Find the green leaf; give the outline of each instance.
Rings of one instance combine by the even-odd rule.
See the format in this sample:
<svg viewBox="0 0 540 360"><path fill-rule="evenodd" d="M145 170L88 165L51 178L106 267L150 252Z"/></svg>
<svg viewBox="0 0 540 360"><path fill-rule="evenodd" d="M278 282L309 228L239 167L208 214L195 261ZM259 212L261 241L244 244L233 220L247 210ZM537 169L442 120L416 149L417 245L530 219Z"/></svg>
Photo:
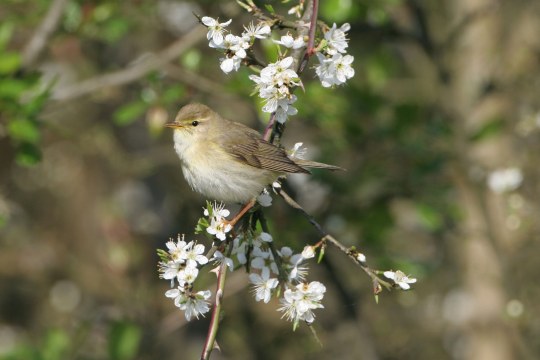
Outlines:
<svg viewBox="0 0 540 360"><path fill-rule="evenodd" d="M176 103L182 98L185 93L185 88L184 86L179 84L179 85L172 86L165 90L162 94L161 99L164 104L169 104Z"/></svg>
<svg viewBox="0 0 540 360"><path fill-rule="evenodd" d="M24 166L33 166L41 161L42 155L40 150L37 146L28 143L24 143L18 148L15 160L19 165Z"/></svg>
<svg viewBox="0 0 540 360"><path fill-rule="evenodd" d="M19 96L25 91L29 89L29 85L25 81L21 80L8 78L3 78L5 79L0 79L0 98L18 99Z"/></svg>
<svg viewBox="0 0 540 360"><path fill-rule="evenodd" d="M127 360L134 359L137 353L142 335L142 331L138 326L125 322L118 322L112 325L109 335L109 340L108 347L110 359L115 360Z"/></svg>
<svg viewBox="0 0 540 360"><path fill-rule="evenodd" d="M492 137L498 134L502 131L504 127L504 123L503 119L497 119L490 121L485 124L473 134L469 139L474 142L484 140L488 138Z"/></svg>
<svg viewBox="0 0 540 360"><path fill-rule="evenodd" d="M181 59L181 64L186 68L193 71L198 69L201 61L202 56L200 51L196 49L191 49L184 54Z"/></svg>
<svg viewBox="0 0 540 360"><path fill-rule="evenodd" d="M162 249L157 249L157 254L161 261L165 262L169 261L169 259L170 257L168 252Z"/></svg>
<svg viewBox="0 0 540 360"><path fill-rule="evenodd" d="M50 330L47 334L43 347L42 352L42 360L53 360L65 358L67 352L70 344L70 339L66 332L62 330Z"/></svg>
<svg viewBox="0 0 540 360"><path fill-rule="evenodd" d="M275 12L275 11L272 5L268 4L265 4L265 7L267 10L268 11L272 14L276 13Z"/></svg>
<svg viewBox="0 0 540 360"><path fill-rule="evenodd" d="M19 67L21 63L21 57L19 53L13 52L5 52L1 54L0 55L0 74L10 74L16 71Z"/></svg>
<svg viewBox="0 0 540 360"><path fill-rule="evenodd" d="M351 13L353 4L353 1L347 0L328 0L321 2L321 13L323 17L332 21L338 22L342 22L347 18L351 17Z"/></svg>
<svg viewBox="0 0 540 360"><path fill-rule="evenodd" d="M195 234L206 233L206 230L210 224L209 224L207 219L203 217L204 218L199 218L198 222L195 228Z"/></svg>
<svg viewBox="0 0 540 360"><path fill-rule="evenodd" d="M324 256L325 252L325 245L324 245L322 246L321 247L319 253L317 262L320 263L322 260Z"/></svg>
<svg viewBox="0 0 540 360"><path fill-rule="evenodd" d="M122 126L128 125L135 121L138 118L144 114L148 107L146 103L142 101L136 101L125 105L116 110L113 116L113 120L115 124Z"/></svg>
<svg viewBox="0 0 540 360"><path fill-rule="evenodd" d="M106 23L103 29L103 33L105 40L110 43L114 43L121 39L130 29L130 23L125 19L119 18L115 18L117 19L112 19Z"/></svg>
<svg viewBox="0 0 540 360"><path fill-rule="evenodd" d="M8 132L10 136L14 139L22 142L26 142L34 144L38 142L40 138L40 134L36 123L27 119L18 119L20 120L15 120L8 123Z"/></svg>
<svg viewBox="0 0 540 360"><path fill-rule="evenodd" d="M442 217L436 209L432 207L425 204L417 204L416 207L418 216L425 227L433 231L440 229L443 224L443 220Z"/></svg>
<svg viewBox="0 0 540 360"><path fill-rule="evenodd" d="M14 26L15 25L11 22L5 21L7 22L3 22L0 26L0 50L2 50L6 47L10 40L13 32Z"/></svg>

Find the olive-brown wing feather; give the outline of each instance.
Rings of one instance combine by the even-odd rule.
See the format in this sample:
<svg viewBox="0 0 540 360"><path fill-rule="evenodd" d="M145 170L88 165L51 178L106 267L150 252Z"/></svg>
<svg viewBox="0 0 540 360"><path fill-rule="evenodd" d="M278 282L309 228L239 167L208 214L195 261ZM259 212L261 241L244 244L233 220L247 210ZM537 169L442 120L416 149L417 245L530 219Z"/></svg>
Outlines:
<svg viewBox="0 0 540 360"><path fill-rule="evenodd" d="M227 138L232 140L226 141L222 144L227 151L238 160L248 165L267 170L279 172L296 173L309 173L309 171L297 164L287 156L285 150L267 142L261 138L259 133L243 125L231 122L232 126L227 131L231 133Z"/></svg>

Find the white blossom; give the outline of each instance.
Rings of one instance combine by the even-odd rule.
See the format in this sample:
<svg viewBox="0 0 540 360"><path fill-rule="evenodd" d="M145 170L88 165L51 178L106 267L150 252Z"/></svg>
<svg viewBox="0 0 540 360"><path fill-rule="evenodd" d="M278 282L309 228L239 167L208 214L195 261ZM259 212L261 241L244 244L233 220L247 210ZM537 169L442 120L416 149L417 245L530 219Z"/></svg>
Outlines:
<svg viewBox="0 0 540 360"><path fill-rule="evenodd" d="M494 192L499 193L503 193L512 191L518 188L521 184L523 180L523 175L520 169L516 167L511 167L509 168L498 169L489 174L487 181L489 188Z"/></svg>
<svg viewBox="0 0 540 360"><path fill-rule="evenodd" d="M220 67L223 72L227 74L234 70L236 71L240 68L242 60L243 59L235 55L231 56L233 57L224 58L220 59Z"/></svg>
<svg viewBox="0 0 540 360"><path fill-rule="evenodd" d="M394 283L401 287L403 290L407 290L411 288L409 284L416 283L417 279L413 278L410 278L401 271L398 270L394 272L392 271L386 271L384 272L384 276L394 281Z"/></svg>
<svg viewBox="0 0 540 360"><path fill-rule="evenodd" d="M346 32L350 30L350 24L346 23L339 28L336 27L338 26L334 23L331 29L324 34L326 40L328 45L326 52L330 55L334 55L338 53L346 53L346 49L348 46L348 41L347 37Z"/></svg>
<svg viewBox="0 0 540 360"><path fill-rule="evenodd" d="M304 283L299 284L294 288L285 290L283 297L280 301L282 306L278 310L283 312L283 314L288 320L296 323L300 320L306 321L308 323L312 323L315 317L312 310L325 307L320 303L323 298L326 291L325 286L319 282L315 281L308 284Z"/></svg>
<svg viewBox="0 0 540 360"><path fill-rule="evenodd" d="M237 236L233 241L233 247L232 254L237 256L238 262L243 265L247 263L246 246L246 242L242 241L243 240L242 236Z"/></svg>
<svg viewBox="0 0 540 360"><path fill-rule="evenodd" d="M320 63L315 68L316 73L320 80L323 87L330 87L334 85L341 85L354 76L355 72L351 65L354 60L354 57L350 55L343 55L339 53L334 54L331 58L327 58L323 55L317 52L317 56Z"/></svg>
<svg viewBox="0 0 540 360"><path fill-rule="evenodd" d="M301 266L302 261L306 259L300 254L294 254L291 248L285 246L280 249L278 253L282 260L282 266L288 274L288 280L291 282L303 281L307 275L309 269L305 266Z"/></svg>
<svg viewBox="0 0 540 360"><path fill-rule="evenodd" d="M256 301L262 301L267 304L270 301L272 289L276 288L279 283L277 278L270 278L270 273L267 268L263 268L260 275L256 273L250 273L249 278L250 282L255 285L254 288L254 292Z"/></svg>
<svg viewBox="0 0 540 360"><path fill-rule="evenodd" d="M212 260L219 264L226 263L224 264L228 267L230 271L234 271L234 264L232 259L227 257L222 253L220 251L216 251L213 256Z"/></svg>
<svg viewBox="0 0 540 360"><path fill-rule="evenodd" d="M272 205L272 198L268 192L269 191L265 188L261 194L257 197L257 202L263 207L268 207Z"/></svg>
<svg viewBox="0 0 540 360"><path fill-rule="evenodd" d="M262 231L258 237L258 239L259 239L263 242L269 243L273 241L273 240L272 236L269 233L263 232Z"/></svg>
<svg viewBox="0 0 540 360"><path fill-rule="evenodd" d="M223 34L225 26L226 28L230 24L232 20L228 20L227 22L221 23L216 19L207 16L203 16L201 20L204 25L208 27L207 39L210 40L214 44L218 46L222 44L224 39Z"/></svg>
<svg viewBox="0 0 540 360"><path fill-rule="evenodd" d="M197 263L201 265L203 265L207 263L209 258L205 258L207 257L201 254L203 254L205 249L204 245L200 244L196 244L186 252L186 266L189 267L197 267ZM195 243L191 243L192 245Z"/></svg>
<svg viewBox="0 0 540 360"><path fill-rule="evenodd" d="M290 15L294 15L298 17L299 18L301 17L303 10L303 5L301 2L300 4L293 7L289 9L287 13Z"/></svg>
<svg viewBox="0 0 540 360"><path fill-rule="evenodd" d="M183 268L181 263L177 261L170 261L166 262L160 262L159 265L160 278L166 279L167 280L171 280L171 286L172 286L174 282L173 283L174 280L182 269Z"/></svg>
<svg viewBox="0 0 540 360"><path fill-rule="evenodd" d="M174 299L175 306L179 307L180 309L185 311L185 316L187 321L190 321L193 316L198 319L199 315L203 315L210 310L209 304L207 300L210 298L211 294L210 290L201 291L194 293L187 293L180 287L173 289L169 290L165 293L166 297Z"/></svg>
<svg viewBox="0 0 540 360"><path fill-rule="evenodd" d="M264 271L265 268L272 271L273 273L278 274L279 272L276 263L275 263L271 252L262 250L259 246L254 246L252 252L252 259L250 264L252 268L257 269Z"/></svg>
<svg viewBox="0 0 540 360"><path fill-rule="evenodd" d="M264 39L269 36L271 32L271 27L264 23L259 23L255 25L251 22L246 28L244 25L245 32L242 34L252 38Z"/></svg>
<svg viewBox="0 0 540 360"><path fill-rule="evenodd" d="M306 45L304 40L302 36L296 37L298 38L294 38L289 34L287 34L283 36L282 35L280 40L273 40L274 43L281 45L287 48L298 49L303 47Z"/></svg>
<svg viewBox="0 0 540 360"><path fill-rule="evenodd" d="M262 110L269 113L276 112L276 120L281 123L285 122L288 116L295 115L298 110L291 105L296 101L296 96L293 95L290 90L293 87L302 85L298 75L291 67L294 61L292 57L287 57L269 65L261 70L260 75L250 75L250 79L256 83L260 98L266 100Z"/></svg>
<svg viewBox="0 0 540 360"><path fill-rule="evenodd" d="M191 243L187 243L182 239L184 238L179 236L177 241L176 243L171 240L166 243L166 247L168 248L168 251L174 261L178 261L183 262L186 258L187 249L188 251L191 247Z"/></svg>
<svg viewBox="0 0 540 360"><path fill-rule="evenodd" d="M186 268L179 272L177 276L177 280L180 286L183 287L187 284L191 285L192 284L193 284L196 279L198 275L199 271L196 267L186 267Z"/></svg>
<svg viewBox="0 0 540 360"><path fill-rule="evenodd" d="M302 258L307 259L314 258L315 256L315 248L312 246L305 246L301 254Z"/></svg>
<svg viewBox="0 0 540 360"><path fill-rule="evenodd" d="M366 257L363 253L359 253L356 255L356 259L360 262L366 262Z"/></svg>
<svg viewBox="0 0 540 360"><path fill-rule="evenodd" d="M223 204L218 205L215 202L212 208L210 220L210 224L206 229L209 234L214 235L219 239L223 241L226 239L226 234L232 229L232 225L225 219L230 214L229 210L225 209ZM204 209L204 216L210 216L208 209Z"/></svg>
<svg viewBox="0 0 540 360"><path fill-rule="evenodd" d="M306 148L303 147L303 143L301 142L297 142L299 143L295 143L295 144L291 150L289 152L290 157L298 159L304 159L305 154L306 152Z"/></svg>

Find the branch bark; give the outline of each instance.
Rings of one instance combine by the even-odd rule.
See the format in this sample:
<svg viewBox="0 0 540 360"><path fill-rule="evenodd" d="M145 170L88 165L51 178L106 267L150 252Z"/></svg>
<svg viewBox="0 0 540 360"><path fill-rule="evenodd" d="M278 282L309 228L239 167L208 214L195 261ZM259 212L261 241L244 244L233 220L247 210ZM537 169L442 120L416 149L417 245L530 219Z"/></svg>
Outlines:
<svg viewBox="0 0 540 360"><path fill-rule="evenodd" d="M205 37L207 29L201 26L197 26L187 34L173 43L168 47L160 52L144 60L137 64L122 70L88 79L75 84L69 85L55 89L52 95L52 99L62 101L70 100L75 98L80 97L104 88L109 87L123 85L137 80L152 71L159 70L177 58L183 53Z"/></svg>
<svg viewBox="0 0 540 360"><path fill-rule="evenodd" d="M54 0L40 25L35 31L33 36L24 49L22 55L22 63L23 67L30 67L34 64L38 57L45 47L49 38L56 29L61 19L64 10L69 0Z"/></svg>

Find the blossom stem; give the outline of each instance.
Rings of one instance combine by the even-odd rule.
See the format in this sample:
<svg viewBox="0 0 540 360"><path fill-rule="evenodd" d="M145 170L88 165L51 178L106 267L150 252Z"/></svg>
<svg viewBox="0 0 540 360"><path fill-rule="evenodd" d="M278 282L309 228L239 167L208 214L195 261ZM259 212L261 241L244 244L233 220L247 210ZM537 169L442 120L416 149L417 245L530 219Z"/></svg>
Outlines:
<svg viewBox="0 0 540 360"><path fill-rule="evenodd" d="M219 325L222 301L224 293L225 280L227 271L227 266L224 260L220 265L218 275L216 294L215 299L214 306L213 310L206 340L203 349L201 356L201 360L208 360L211 352L215 347L215 341Z"/></svg>
<svg viewBox="0 0 540 360"><path fill-rule="evenodd" d="M271 136L272 130L274 126L276 113L274 111L270 116L269 120L264 132L263 137L264 140L269 141Z"/></svg>
<svg viewBox="0 0 540 360"><path fill-rule="evenodd" d="M313 2L312 6L313 6L310 25L309 36L306 53L308 57L309 56L313 55L314 42L316 29L316 25L318 14L318 9L319 1L317 0L313 0Z"/></svg>
<svg viewBox="0 0 540 360"><path fill-rule="evenodd" d="M244 216L246 212L253 208L257 200L253 199L244 205L244 206L235 216L232 220L228 221L229 224L234 227L239 220Z"/></svg>

